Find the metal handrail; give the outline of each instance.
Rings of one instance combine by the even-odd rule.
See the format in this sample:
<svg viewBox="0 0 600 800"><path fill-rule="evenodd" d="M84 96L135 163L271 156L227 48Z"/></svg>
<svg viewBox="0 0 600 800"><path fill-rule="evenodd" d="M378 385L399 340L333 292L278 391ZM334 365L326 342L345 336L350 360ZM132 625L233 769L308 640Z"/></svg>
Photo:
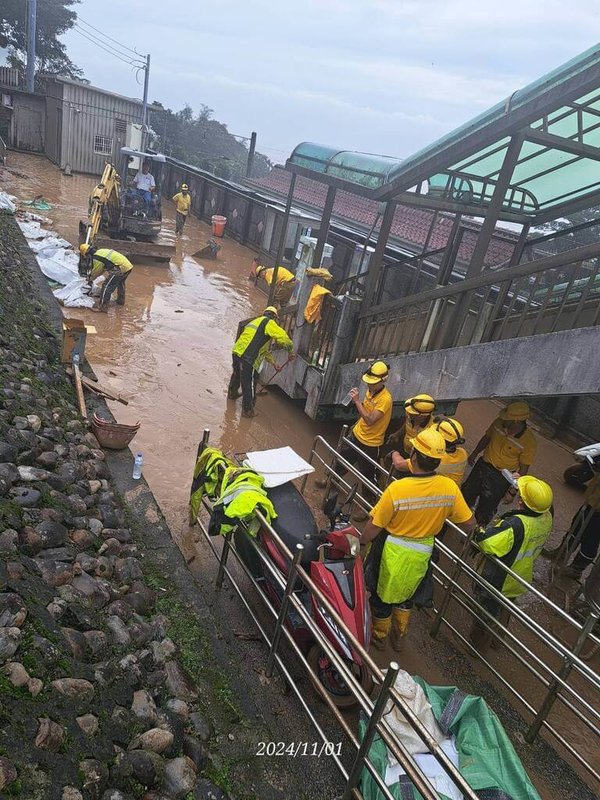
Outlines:
<svg viewBox="0 0 600 800"><path fill-rule="evenodd" d="M593 691L600 689L600 675L578 656L587 639L600 644L600 639L592 632L599 615L593 610L582 624L494 556L479 553L499 567L545 605L551 612L569 625L579 635L576 644L570 648L550 633L519 606L486 581L478 572L444 543L436 539L435 546L450 559L455 568L454 574L445 571L437 564L432 564L437 582L443 585L445 592L431 628L431 636L436 636L442 624L446 625L509 690L534 717L525 737L529 743L536 738L541 727L547 730L595 779L600 779L600 774L555 728L547 718L556 698L573 713L595 735L599 734L598 727L565 697L563 692L574 698L595 719L600 720L600 713L565 681L573 668ZM522 665L537 679L547 691L538 711L444 616L451 600L456 600L469 615L481 622L492 635L506 646L507 638L524 651L527 658L508 648ZM562 668L556 669L546 663L501 623L459 583L463 575L480 586L524 626L536 639L562 660ZM335 481L346 488L350 488L348 483L334 473L334 465L337 460L346 467L351 467L323 437L316 435L308 461L313 464L315 459L321 463L330 477L335 476ZM463 539L463 554L470 544L477 547L461 529L447 521L448 525ZM388 474L378 463L360 451L362 458L381 474ZM359 479L378 497L383 491L359 474ZM354 445L345 435L346 427L336 447ZM532 661L545 671L546 677L542 676L533 665ZM317 449L321 445L326 451L326 456L321 456ZM362 497L361 504L370 505ZM306 476L301 486L304 491ZM328 463L329 457L333 457L333 463Z"/></svg>
<svg viewBox="0 0 600 800"><path fill-rule="evenodd" d="M594 243L531 262L527 262L501 269L485 272L480 275L445 286L438 287L426 291L418 295L413 295L368 309L359 316L361 321L391 311L400 310L409 306L420 305L434 300L463 294L473 290L498 284L507 281L512 281L518 278L534 275L545 270L552 269L583 261L600 256L600 243Z"/></svg>
<svg viewBox="0 0 600 800"><path fill-rule="evenodd" d="M477 800L477 796L455 766L393 686L399 667L392 662L386 674L382 672L359 642L346 627L341 617L299 563L301 547L293 554L261 513L257 510L256 515L290 565L287 581L250 536L249 541L262 564L284 592L282 605L292 605L341 674L368 718L367 729L361 745L327 694L321 691L325 700L351 742L358 750L350 773L346 772L338 758L333 758L347 781L343 799L348 800L353 796L361 797L355 787L363 768L367 768L387 800L395 800L367 757L368 750L373 736L378 733L426 800L438 800L438 795L402 743L397 740L388 724L381 715L389 699L398 707L433 755L468 800ZM282 661L278 649L282 636L291 644L304 668L312 672L310 666L285 625L285 613L276 613L246 566L232 541L231 532L225 536L222 552L219 556L203 522L197 519L203 534L219 563L216 585L219 589L226 574L260 630L261 635L270 646L267 669L277 664L290 684L323 741L327 740ZM292 589L297 577L340 627L376 681L382 688L375 704L366 694L342 658L321 631ZM277 618L274 634L271 640L249 605L227 566L227 558L231 551L272 615ZM210 512L210 502L203 497L203 506Z"/></svg>

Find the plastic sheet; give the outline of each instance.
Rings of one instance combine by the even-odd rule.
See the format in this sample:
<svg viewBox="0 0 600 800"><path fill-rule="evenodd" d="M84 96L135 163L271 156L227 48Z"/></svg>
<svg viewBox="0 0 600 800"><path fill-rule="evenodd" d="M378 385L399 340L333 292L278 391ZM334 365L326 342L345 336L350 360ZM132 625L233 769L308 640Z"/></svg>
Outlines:
<svg viewBox="0 0 600 800"><path fill-rule="evenodd" d="M290 447L285 447L262 451L248 452L244 464L250 467L263 476L265 480L264 488L272 488L308 474L314 472L314 468Z"/></svg>
<svg viewBox="0 0 600 800"><path fill-rule="evenodd" d="M0 209L8 210L12 213L16 213L16 204L12 201L16 199L14 196L10 195L5 192L0 190Z"/></svg>
<svg viewBox="0 0 600 800"><path fill-rule="evenodd" d="M92 308L94 305L94 300L82 291L87 283L87 279L78 277L63 287L54 291L54 295L65 307L81 307Z"/></svg>

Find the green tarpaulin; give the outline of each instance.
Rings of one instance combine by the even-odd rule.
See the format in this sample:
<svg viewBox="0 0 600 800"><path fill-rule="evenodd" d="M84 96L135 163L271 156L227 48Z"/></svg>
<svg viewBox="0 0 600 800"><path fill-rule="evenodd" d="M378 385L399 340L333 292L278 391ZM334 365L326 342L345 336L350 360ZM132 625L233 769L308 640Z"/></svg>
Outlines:
<svg viewBox="0 0 600 800"><path fill-rule="evenodd" d="M541 800L528 777L504 729L496 715L482 698L465 694L455 687L441 687L431 686L418 676L414 680L423 688L432 707L433 712L444 733L454 737L459 757L459 771L482 800ZM388 765L387 750L381 738L376 736L369 753L369 758L380 776L385 777ZM423 800L421 795L414 787L407 777L403 778L389 789L396 800ZM384 800L384 796L365 767L361 779L361 789L365 800ZM365 723L360 723L360 736L364 735ZM440 800L447 800L447 796L440 793Z"/></svg>

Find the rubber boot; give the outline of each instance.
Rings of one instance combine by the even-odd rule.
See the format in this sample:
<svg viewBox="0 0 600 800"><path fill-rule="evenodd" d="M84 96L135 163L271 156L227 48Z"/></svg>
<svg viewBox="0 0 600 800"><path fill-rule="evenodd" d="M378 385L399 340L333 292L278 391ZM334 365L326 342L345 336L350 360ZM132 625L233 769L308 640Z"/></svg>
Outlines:
<svg viewBox="0 0 600 800"><path fill-rule="evenodd" d="M408 629L409 621L412 610L410 609L396 608L393 611L391 631L391 640L392 648L397 652L401 652Z"/></svg>
<svg viewBox="0 0 600 800"><path fill-rule="evenodd" d="M387 645L388 636L390 631L392 618L390 615L389 617L383 618L372 617L372 624L371 643L377 650L384 650Z"/></svg>

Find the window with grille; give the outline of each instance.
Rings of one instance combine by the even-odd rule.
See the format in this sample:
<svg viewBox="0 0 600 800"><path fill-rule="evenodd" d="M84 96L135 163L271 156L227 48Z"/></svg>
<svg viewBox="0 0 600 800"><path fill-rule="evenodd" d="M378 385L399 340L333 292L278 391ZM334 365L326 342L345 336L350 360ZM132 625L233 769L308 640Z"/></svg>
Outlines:
<svg viewBox="0 0 600 800"><path fill-rule="evenodd" d="M113 139L104 135L96 134L94 140L94 153L102 155L112 155L113 147Z"/></svg>

